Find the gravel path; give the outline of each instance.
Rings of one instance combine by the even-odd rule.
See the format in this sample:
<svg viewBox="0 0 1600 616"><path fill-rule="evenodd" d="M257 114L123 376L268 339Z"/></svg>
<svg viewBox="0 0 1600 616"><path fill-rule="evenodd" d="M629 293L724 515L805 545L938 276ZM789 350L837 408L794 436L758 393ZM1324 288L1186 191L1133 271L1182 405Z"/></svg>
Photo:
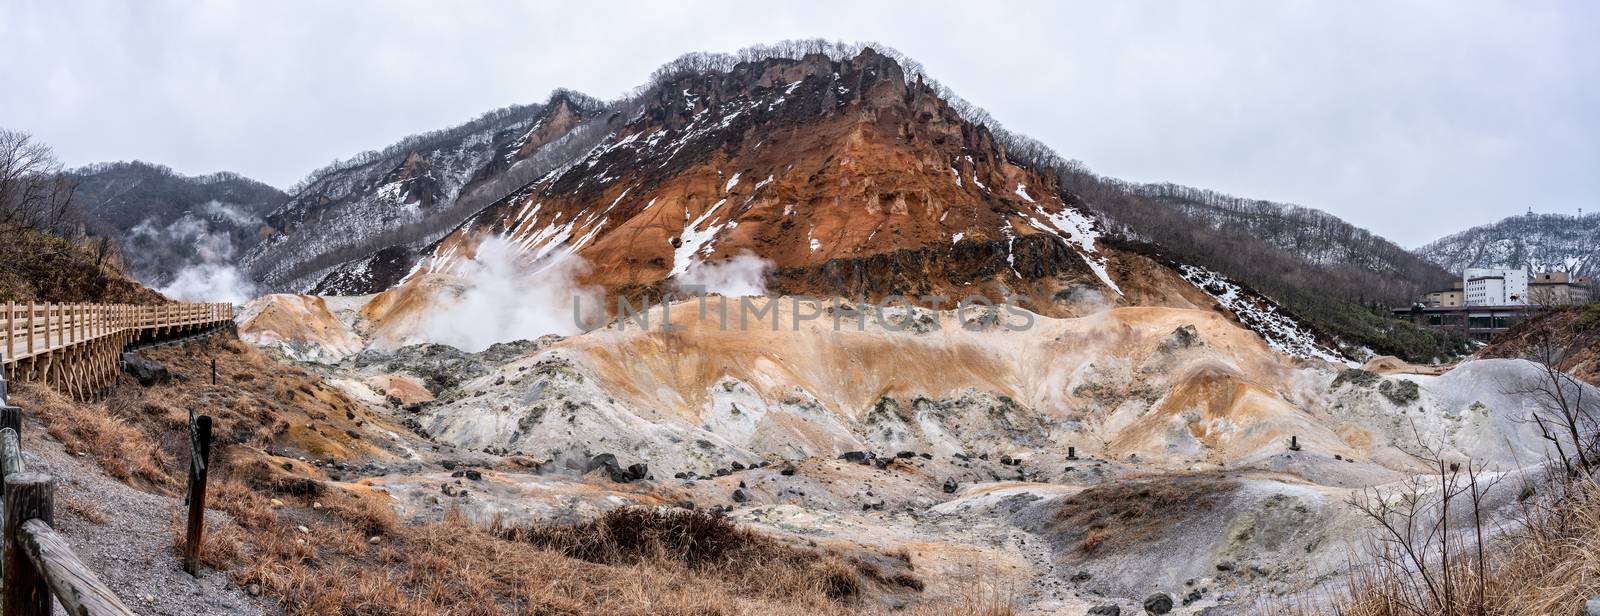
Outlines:
<svg viewBox="0 0 1600 616"><path fill-rule="evenodd" d="M270 606L244 592L223 572L206 569L198 580L185 573L173 549L175 535L171 521L182 509L182 500L138 491L105 475L92 461L67 454L58 443L48 438L40 425L29 423L23 427L23 450L29 469L46 471L56 478L55 528L67 538L77 555L136 613L144 615L178 616L249 615L277 613ZM222 520L227 514L208 509L207 520Z"/></svg>

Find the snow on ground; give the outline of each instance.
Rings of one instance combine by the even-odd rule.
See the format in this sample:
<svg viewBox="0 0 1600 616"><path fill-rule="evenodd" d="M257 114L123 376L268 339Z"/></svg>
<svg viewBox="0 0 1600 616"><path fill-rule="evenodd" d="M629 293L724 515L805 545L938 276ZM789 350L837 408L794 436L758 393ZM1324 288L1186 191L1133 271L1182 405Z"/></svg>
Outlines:
<svg viewBox="0 0 1600 616"><path fill-rule="evenodd" d="M1211 296L1220 304L1235 314L1242 323L1262 336L1272 348L1288 355L1304 359L1316 359L1356 366L1337 352L1318 342L1312 331L1281 311L1280 307L1266 298L1246 291L1241 287L1220 274L1201 267L1185 264L1179 267L1180 276Z"/></svg>
<svg viewBox="0 0 1600 616"><path fill-rule="evenodd" d="M1076 247L1078 253L1106 286L1121 295L1122 291L1108 273L1106 257L1098 251L1096 243L1100 235L1092 218L1070 207L1064 207L1059 212L1051 213L1036 205L1035 211L1050 223L1049 228L1032 217L1026 218L1032 226L1061 238ZM1024 186L1019 185L1017 193L1030 202L1035 201L1026 192Z"/></svg>
<svg viewBox="0 0 1600 616"><path fill-rule="evenodd" d="M729 223L718 224L713 223L703 229L701 227L727 200L722 198L700 215L686 225L680 237L680 242L674 253L673 267L670 275L675 277L687 272L698 259L699 253L711 243L714 239Z"/></svg>

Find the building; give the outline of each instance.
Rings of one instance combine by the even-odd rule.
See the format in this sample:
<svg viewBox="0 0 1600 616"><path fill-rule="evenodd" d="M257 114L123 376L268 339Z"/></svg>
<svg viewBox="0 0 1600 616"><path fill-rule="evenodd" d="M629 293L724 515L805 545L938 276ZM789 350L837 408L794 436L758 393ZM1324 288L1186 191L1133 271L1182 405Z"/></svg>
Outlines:
<svg viewBox="0 0 1600 616"><path fill-rule="evenodd" d="M1464 305L1464 286L1463 281L1455 281L1452 288L1430 291L1424 296L1423 305L1430 308L1447 307L1458 307Z"/></svg>
<svg viewBox="0 0 1600 616"><path fill-rule="evenodd" d="M1552 305L1581 304L1590 302L1593 298L1594 280L1585 276L1575 276L1566 272L1542 272L1534 275L1529 285L1528 298L1529 303L1546 306Z"/></svg>
<svg viewBox="0 0 1600 616"><path fill-rule="evenodd" d="M1427 307L1420 304L1408 309L1394 309L1393 314L1396 318L1432 328L1454 332L1474 340L1489 341L1496 335L1509 329L1519 322L1544 308L1532 305Z"/></svg>
<svg viewBox="0 0 1600 616"><path fill-rule="evenodd" d="M1516 306L1528 304L1529 276L1525 270L1505 269L1468 268L1463 273L1464 291L1464 305L1469 306Z"/></svg>
<svg viewBox="0 0 1600 616"><path fill-rule="evenodd" d="M1564 304L1586 303L1594 299L1594 281L1588 277L1576 276L1563 272L1542 272L1530 275L1524 270L1474 268L1465 270L1462 280L1449 289L1430 291L1413 307L1393 310L1394 317L1420 325L1454 332L1475 340L1487 341L1548 306Z"/></svg>

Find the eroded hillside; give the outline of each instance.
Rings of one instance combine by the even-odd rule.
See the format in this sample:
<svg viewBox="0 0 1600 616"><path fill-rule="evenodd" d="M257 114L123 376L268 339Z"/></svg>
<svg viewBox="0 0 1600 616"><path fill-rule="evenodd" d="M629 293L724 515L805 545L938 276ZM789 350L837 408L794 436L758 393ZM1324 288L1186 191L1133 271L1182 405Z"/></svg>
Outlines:
<svg viewBox="0 0 1600 616"><path fill-rule="evenodd" d="M241 336L300 357L336 357L316 369L352 396L388 412L462 463L487 469L457 489L442 471L391 471L368 481L390 492L403 515L431 519L453 510L477 521L584 519L622 503L658 503L718 512L767 532L906 552L931 597L958 593L964 579L1011 579L1021 612L1074 614L1103 603L1129 604L1153 592L1169 593L1185 609L1252 603L1307 591L1340 578L1351 559L1366 558L1357 542L1367 523L1345 502L1371 487L1389 485L1426 470L1414 455L1422 442L1510 473L1545 455L1546 443L1526 420L1532 402L1504 392L1538 373L1532 364L1510 360L1474 361L1434 377L1389 359L1366 370L1286 356L1226 314L1207 307L1080 307L1081 317L1030 316L1032 327L1015 331L1019 316L1001 310L883 312L865 304L816 305L780 297L747 301L767 315L744 327L726 327L715 297L704 314L694 300L652 309L647 330L628 318L577 336L499 345L477 355L428 345L321 354L322 345L376 332L359 305L319 304L299 319L244 321ZM283 311L308 300L285 296L261 300ZM1509 487L1490 496L1495 512L1516 495ZM274 326L285 323L304 336L291 343ZM742 301L730 301L727 321L739 323ZM1190 555L1180 567L1169 558L1174 551Z"/></svg>

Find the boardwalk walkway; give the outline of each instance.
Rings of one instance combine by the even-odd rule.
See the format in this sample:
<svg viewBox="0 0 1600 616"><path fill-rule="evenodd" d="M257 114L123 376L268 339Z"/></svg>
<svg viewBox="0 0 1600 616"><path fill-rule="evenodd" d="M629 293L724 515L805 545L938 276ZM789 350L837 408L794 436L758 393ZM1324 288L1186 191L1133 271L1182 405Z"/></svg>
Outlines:
<svg viewBox="0 0 1600 616"><path fill-rule="evenodd" d="M228 304L195 304L137 305L111 304L47 304L6 304L0 312L0 364L7 378L41 380L82 399L92 396L112 384L120 367L117 362L123 349L136 342L229 326L233 319L233 307Z"/></svg>

